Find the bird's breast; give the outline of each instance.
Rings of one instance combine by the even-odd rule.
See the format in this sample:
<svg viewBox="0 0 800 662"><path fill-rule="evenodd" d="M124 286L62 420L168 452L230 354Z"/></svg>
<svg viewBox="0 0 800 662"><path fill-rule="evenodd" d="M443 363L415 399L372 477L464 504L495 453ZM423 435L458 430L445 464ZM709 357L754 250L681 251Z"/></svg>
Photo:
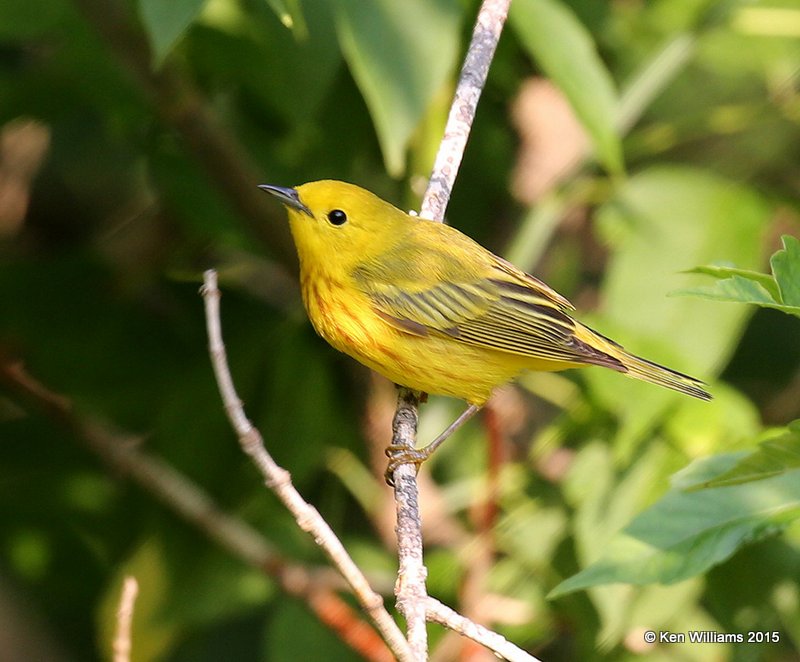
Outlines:
<svg viewBox="0 0 800 662"><path fill-rule="evenodd" d="M353 287L330 275L318 270L310 270L301 274L301 288L303 300L310 320L318 334L337 349L351 355L362 355L375 345L379 321L364 295Z"/></svg>
<svg viewBox="0 0 800 662"><path fill-rule="evenodd" d="M425 392L459 397L475 404L483 404L488 398L493 388L512 379L524 366L520 357L473 346L456 341L451 338L407 333L388 323L375 312L366 296L359 290L323 273L310 271L301 274L302 293L306 309L316 332L335 348L347 354L396 383Z"/></svg>

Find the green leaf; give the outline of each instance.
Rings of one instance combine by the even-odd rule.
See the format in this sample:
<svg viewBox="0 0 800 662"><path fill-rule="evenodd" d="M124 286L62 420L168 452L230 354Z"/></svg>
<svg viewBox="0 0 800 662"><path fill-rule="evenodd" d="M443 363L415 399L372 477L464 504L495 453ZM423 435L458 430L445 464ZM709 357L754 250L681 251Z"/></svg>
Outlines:
<svg viewBox="0 0 800 662"><path fill-rule="evenodd" d="M454 69L458 52L460 31L460 9L457 0L407 0L401 3L394 0L338 0L337 29L341 46L352 74L367 104L375 126L387 170L393 176L401 176L405 167L405 152L412 134L419 124L428 106Z"/></svg>
<svg viewBox="0 0 800 662"><path fill-rule="evenodd" d="M266 11L254 16L237 4L211 5L205 10L192 35L191 51L200 68L228 86L264 105L256 114L277 112L289 128L297 130L307 122L316 121L322 104L341 70L342 60L334 24L334 9L327 0L305 0L303 4L305 15L292 12L292 31ZM273 163L277 155L271 154L263 163ZM305 157L293 151L292 156L302 161ZM275 63L270 66L261 66L256 63ZM289 8L294 3L284 2Z"/></svg>
<svg viewBox="0 0 800 662"><path fill-rule="evenodd" d="M610 172L621 172L623 168L621 142L615 127L618 101L612 78L597 52L590 33L564 4L555 0L517 0L511 6L510 21L521 42L544 72L563 92L592 140L597 157Z"/></svg>
<svg viewBox="0 0 800 662"><path fill-rule="evenodd" d="M719 301L755 304L767 307L781 307L781 304L774 299L769 291L758 282L739 275L734 275L717 282L712 285L680 289L669 293L669 296L682 295L692 295Z"/></svg>
<svg viewBox="0 0 800 662"><path fill-rule="evenodd" d="M739 338L739 332L748 313L742 310L713 308L702 302L665 297L684 277L679 272L724 258L746 268L756 267L760 262L759 237L769 218L770 208L755 191L703 170L687 167L657 167L642 172L628 179L611 200L598 211L599 228L613 251L603 289L604 306L603 318L625 327L635 337L648 338L653 344L670 345L673 356L683 356L683 369L691 369L706 373L725 361ZM669 353L648 358L669 360Z"/></svg>
<svg viewBox="0 0 800 662"><path fill-rule="evenodd" d="M336 662L355 659L355 655L331 629L327 628L308 609L295 600L285 600L277 603L264 627L263 647L258 659L269 660L276 662L293 662L297 660L314 660L318 662Z"/></svg>
<svg viewBox="0 0 800 662"><path fill-rule="evenodd" d="M761 442L758 450L746 456L732 468L708 481L689 488L695 490L728 486L766 479L782 475L800 468L800 426L795 422L788 432L778 437Z"/></svg>
<svg viewBox="0 0 800 662"><path fill-rule="evenodd" d="M712 285L681 289L671 292L670 295L686 295L727 302L753 304L782 311L788 314L800 316L800 242L792 236L783 235L784 249L777 251L771 258L772 275L726 266L702 266L693 268L690 272L709 275L720 280Z"/></svg>
<svg viewBox="0 0 800 662"><path fill-rule="evenodd" d="M697 273L711 276L718 279L723 279L737 276L757 283L767 290L772 299L777 302L782 300L779 290L772 276L755 271L746 269L742 269L732 266L717 264L700 266L687 271L687 273Z"/></svg>
<svg viewBox="0 0 800 662"><path fill-rule="evenodd" d="M785 235L782 238L784 249L776 252L772 257L770 262L774 278L780 290L782 303L788 306L796 307L800 312L800 242L796 237Z"/></svg>
<svg viewBox="0 0 800 662"><path fill-rule="evenodd" d="M178 40L200 13L206 0L139 0L139 11L153 50L153 67L159 67Z"/></svg>
<svg viewBox="0 0 800 662"><path fill-rule="evenodd" d="M671 584L699 574L728 558L744 545L774 534L800 515L800 468L769 479L696 492L686 492L685 483L696 484L698 478L705 479L728 469L740 457L739 453L717 456L695 463L678 475L670 491L658 502L635 518L631 524L611 539L600 559L584 570L556 586L549 596L554 597L595 586L615 583L644 584L656 583Z"/></svg>

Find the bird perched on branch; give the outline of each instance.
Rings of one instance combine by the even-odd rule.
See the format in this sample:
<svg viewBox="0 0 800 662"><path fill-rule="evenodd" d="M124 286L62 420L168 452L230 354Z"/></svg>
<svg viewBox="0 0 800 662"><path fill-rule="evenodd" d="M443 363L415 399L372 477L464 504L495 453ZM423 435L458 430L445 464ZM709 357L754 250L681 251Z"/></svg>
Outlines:
<svg viewBox="0 0 800 662"><path fill-rule="evenodd" d="M494 388L512 380L525 370L552 371L591 366L600 366L707 401L710 397L699 380L631 354L616 343L574 319L572 304L549 286L486 249L451 226L412 216L356 185L326 179L292 188L264 185L260 187L278 198L286 207L300 262L302 297L315 331L336 348L397 383L422 392L458 397L471 405L454 425L465 421L487 401ZM408 460L420 463L443 439L438 439Z"/></svg>

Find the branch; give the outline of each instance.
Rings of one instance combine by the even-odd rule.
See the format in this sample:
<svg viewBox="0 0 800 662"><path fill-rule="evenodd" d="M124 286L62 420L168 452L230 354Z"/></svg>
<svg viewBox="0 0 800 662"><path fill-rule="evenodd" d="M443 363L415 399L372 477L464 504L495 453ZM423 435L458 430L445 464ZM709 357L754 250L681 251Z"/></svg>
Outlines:
<svg viewBox="0 0 800 662"><path fill-rule="evenodd" d="M306 502L292 485L289 473L277 465L267 451L260 433L247 419L235 389L229 369L222 337L219 310L220 292L217 285L216 271L209 270L204 273L204 284L202 291L205 304L210 356L225 410L243 449L251 458L270 487L293 515L301 529L311 534L351 587L357 599L388 645L401 661L410 662L414 659L408 644L395 622L384 606L382 597L373 591L364 575L349 556L341 542L316 509Z"/></svg>
<svg viewBox="0 0 800 662"><path fill-rule="evenodd" d="M117 475L127 476L234 556L274 578L286 593L305 602L313 613L365 659L375 662L387 662L392 656L383 641L361 621L345 601L334 591L342 586L339 575L326 569L310 569L302 565L286 561L260 534L247 524L226 514L196 485L169 465L138 450L141 439L112 431L105 425L78 415L68 398L49 389L29 375L21 365L0 357L0 382L15 394L44 412L53 421L67 429L91 451L103 459Z"/></svg>
<svg viewBox="0 0 800 662"><path fill-rule="evenodd" d="M450 608L438 601L429 597L426 602L426 613L428 620L441 624L488 648L496 654L511 662L541 662L500 635L462 616Z"/></svg>
<svg viewBox="0 0 800 662"><path fill-rule="evenodd" d="M426 192L423 198L420 216L442 222L476 112L477 105L508 11L510 0L484 0L478 15L470 44L463 64L454 98ZM426 602L427 594L425 584L427 573L423 560L423 547L416 478L416 467L402 464L394 471L393 478L396 504L399 570L396 591L398 608L406 619L409 644L414 652L414 660L427 659ZM420 394L401 387L393 424L392 447L414 448L415 444Z"/></svg>
<svg viewBox="0 0 800 662"><path fill-rule="evenodd" d="M131 637L132 623L135 603L139 588L137 580L131 576L126 576L123 583L119 604L116 616L116 630L113 644L114 662L129 662L131 650Z"/></svg>
<svg viewBox="0 0 800 662"><path fill-rule="evenodd" d="M398 575L395 589L398 610L402 613L406 621L408 642L413 652L414 660L424 662L427 658L427 635L425 610L427 570L424 565L423 554L422 528L419 505L419 492L416 478L417 466L405 463L394 470L393 479L397 522L396 526L398 557ZM414 448L418 421L418 409L420 394L403 386L399 391L397 407L392 424L392 444Z"/></svg>
<svg viewBox="0 0 800 662"><path fill-rule="evenodd" d="M444 132L421 207L420 216L442 222L445 212L460 165L475 115L479 99L487 78L489 68L507 16L511 0L484 0L479 11L469 47L464 61Z"/></svg>

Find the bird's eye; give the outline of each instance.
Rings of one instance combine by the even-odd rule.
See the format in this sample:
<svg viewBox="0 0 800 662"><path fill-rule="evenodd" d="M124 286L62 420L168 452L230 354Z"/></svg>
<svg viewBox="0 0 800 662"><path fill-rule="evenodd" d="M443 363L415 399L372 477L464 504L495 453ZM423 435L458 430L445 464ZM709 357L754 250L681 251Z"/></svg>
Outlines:
<svg viewBox="0 0 800 662"><path fill-rule="evenodd" d="M327 217L331 224L336 226L340 226L344 224L347 220L347 216L345 212L339 209L334 209L328 213Z"/></svg>

